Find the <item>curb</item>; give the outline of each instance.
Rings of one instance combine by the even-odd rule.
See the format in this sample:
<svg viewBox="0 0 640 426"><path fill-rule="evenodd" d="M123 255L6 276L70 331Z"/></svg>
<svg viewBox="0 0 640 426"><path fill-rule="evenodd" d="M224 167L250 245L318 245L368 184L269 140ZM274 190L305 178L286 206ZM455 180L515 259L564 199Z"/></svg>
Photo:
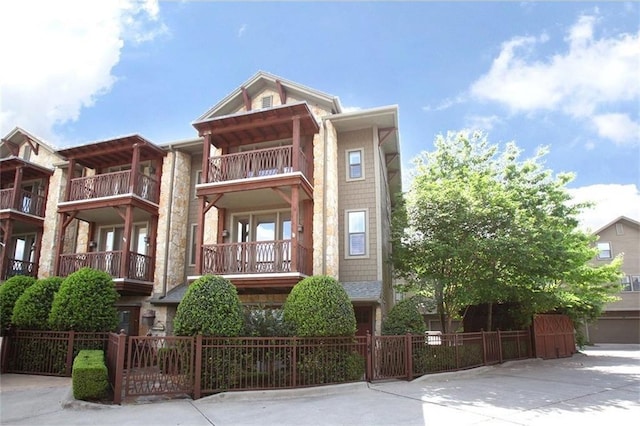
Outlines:
<svg viewBox="0 0 640 426"><path fill-rule="evenodd" d="M367 390L369 385L365 382L350 383L310 387L306 388L251 391L225 392L205 397L195 401L199 403L231 401L241 402L242 401L253 401L309 397L330 395L353 392L360 390Z"/></svg>
<svg viewBox="0 0 640 426"><path fill-rule="evenodd" d="M118 405L113 405L97 403L82 400L78 400L74 398L72 388L69 388L65 395L62 399L60 404L63 410L93 410L116 409L121 407Z"/></svg>

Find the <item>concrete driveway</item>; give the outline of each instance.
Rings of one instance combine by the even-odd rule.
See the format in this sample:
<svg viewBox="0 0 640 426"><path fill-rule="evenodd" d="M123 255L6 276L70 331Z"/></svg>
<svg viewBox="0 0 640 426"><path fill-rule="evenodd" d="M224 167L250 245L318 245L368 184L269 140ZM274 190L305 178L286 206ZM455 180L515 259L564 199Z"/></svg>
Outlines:
<svg viewBox="0 0 640 426"><path fill-rule="evenodd" d="M16 375L0 376L0 424L5 425L74 425L87 424L110 425L239 425L243 424L316 425L396 425L448 424L453 425L528 425L614 423L635 424L640 415L640 345L599 345L567 359L516 361L493 367L483 367L469 371L425 376L411 382L396 381L372 384L360 383L299 390L242 392L221 394L194 401L188 399L131 404L120 406L100 406L72 400L70 396L70 379Z"/></svg>

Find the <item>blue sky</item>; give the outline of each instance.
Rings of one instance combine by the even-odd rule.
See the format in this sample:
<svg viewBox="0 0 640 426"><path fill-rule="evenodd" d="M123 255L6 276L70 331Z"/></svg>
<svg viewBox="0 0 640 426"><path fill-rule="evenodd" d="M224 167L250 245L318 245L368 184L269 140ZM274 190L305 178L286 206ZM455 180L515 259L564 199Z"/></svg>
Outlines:
<svg viewBox="0 0 640 426"><path fill-rule="evenodd" d="M197 136L189 123L260 69L337 96L346 109L363 109L397 103L400 113L400 134L405 177L409 176L412 158L424 150L432 150L435 135L465 128L484 129L495 144L515 140L528 158L540 144L551 147L545 164L555 172L574 171L578 178L570 185L577 200L593 199L598 205L583 220L592 230L623 214L640 221L640 4L632 2L159 2L110 2L9 0L0 4L0 14L5 17L0 36L7 41L0 48L4 60L0 72L0 133L4 135L18 125L59 148L137 132L157 144Z"/></svg>

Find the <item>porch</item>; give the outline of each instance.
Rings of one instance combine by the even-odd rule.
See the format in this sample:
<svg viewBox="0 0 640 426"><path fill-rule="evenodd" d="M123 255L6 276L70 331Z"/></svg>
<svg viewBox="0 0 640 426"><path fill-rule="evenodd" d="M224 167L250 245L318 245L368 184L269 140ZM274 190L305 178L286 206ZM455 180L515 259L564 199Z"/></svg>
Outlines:
<svg viewBox="0 0 640 426"><path fill-rule="evenodd" d="M45 196L22 189L18 188L0 189L0 210L14 210L18 212L44 218L46 205L46 200Z"/></svg>
<svg viewBox="0 0 640 426"><path fill-rule="evenodd" d="M133 195L156 204L159 202L159 184L156 178L145 174L136 170L121 171L99 174L93 176L73 178L70 181L70 187L66 201L85 201L108 197L128 195Z"/></svg>

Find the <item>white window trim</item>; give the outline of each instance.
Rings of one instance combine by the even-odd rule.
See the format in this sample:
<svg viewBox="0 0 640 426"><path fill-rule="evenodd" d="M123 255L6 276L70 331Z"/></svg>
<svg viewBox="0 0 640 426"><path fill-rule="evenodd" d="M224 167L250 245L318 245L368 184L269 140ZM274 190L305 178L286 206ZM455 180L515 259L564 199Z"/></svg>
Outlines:
<svg viewBox="0 0 640 426"><path fill-rule="evenodd" d="M349 149L345 150L345 170L346 174L345 176L347 182L365 180L365 171L364 152L364 148L355 148L353 149ZM349 154L353 152L360 152L360 158L361 176L354 178L350 177L350 169Z"/></svg>
<svg viewBox="0 0 640 426"><path fill-rule="evenodd" d="M368 208L361 208L357 209L345 209L344 216L344 259L366 259L370 258L370 250L369 243L370 239L369 210ZM365 253L362 255L350 255L349 224L349 213L354 213L356 212L364 212L365 216L365 231L364 229L365 237Z"/></svg>
<svg viewBox="0 0 640 426"><path fill-rule="evenodd" d="M197 248L194 243L195 243L196 236L197 230L197 224L193 222L190 226L189 230L189 244L188 255L189 253L188 261L188 265L191 266L195 266L195 252L197 251ZM192 264L191 260L194 259L193 263Z"/></svg>
<svg viewBox="0 0 640 426"><path fill-rule="evenodd" d="M613 250L611 242L598 242L597 244L596 242L596 247L598 250L597 259L601 260L605 260L612 259L613 257ZM604 257L600 256L600 254L601 250L599 249L598 244L608 244L609 248L609 255L608 257Z"/></svg>
<svg viewBox="0 0 640 426"><path fill-rule="evenodd" d="M202 183L202 170L197 170L195 173L193 189L193 198L195 199L199 198L197 196L197 188L196 188L198 184ZM199 176L200 178L199 180L198 178Z"/></svg>

